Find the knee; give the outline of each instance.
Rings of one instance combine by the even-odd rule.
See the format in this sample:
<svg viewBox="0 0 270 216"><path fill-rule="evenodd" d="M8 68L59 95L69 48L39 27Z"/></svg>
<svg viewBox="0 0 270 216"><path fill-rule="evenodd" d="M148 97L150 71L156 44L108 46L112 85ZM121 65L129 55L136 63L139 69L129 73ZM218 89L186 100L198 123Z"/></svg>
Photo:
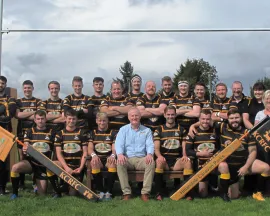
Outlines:
<svg viewBox="0 0 270 216"><path fill-rule="evenodd" d="M221 162L218 167L219 172L222 173L228 173L229 172L229 168L227 163L225 162Z"/></svg>
<svg viewBox="0 0 270 216"><path fill-rule="evenodd" d="M12 167L11 171L17 173L19 172L19 164L14 164Z"/></svg>

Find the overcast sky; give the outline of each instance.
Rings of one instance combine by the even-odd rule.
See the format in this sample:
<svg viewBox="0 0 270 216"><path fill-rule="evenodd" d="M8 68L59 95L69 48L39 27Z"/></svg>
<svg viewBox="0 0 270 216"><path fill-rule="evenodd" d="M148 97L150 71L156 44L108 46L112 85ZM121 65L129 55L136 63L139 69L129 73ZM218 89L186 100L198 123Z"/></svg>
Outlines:
<svg viewBox="0 0 270 216"><path fill-rule="evenodd" d="M220 80L231 86L232 80L241 80L244 84L245 93L248 93L249 86L253 84L257 79L270 74L270 32L242 33L88 33L12 33L3 35L3 43L2 74L7 76L9 86L19 88L24 80L29 79L34 81L36 97L48 98L47 83L52 80L58 80L62 86L62 97L72 92L71 81L74 75L83 76L85 83L84 93L93 94L91 83L94 76L104 76L106 86L109 86L113 77L120 76L119 67L127 60L132 62L136 73L140 74L144 80L152 79L160 84L161 77L166 75L173 76L180 64L188 58L201 58L216 66ZM270 1L266 0L229 0L225 1L209 0L113 0L4 0L4 12L3 29L182 29L205 28L270 28ZM22 96L21 89L18 96Z"/></svg>

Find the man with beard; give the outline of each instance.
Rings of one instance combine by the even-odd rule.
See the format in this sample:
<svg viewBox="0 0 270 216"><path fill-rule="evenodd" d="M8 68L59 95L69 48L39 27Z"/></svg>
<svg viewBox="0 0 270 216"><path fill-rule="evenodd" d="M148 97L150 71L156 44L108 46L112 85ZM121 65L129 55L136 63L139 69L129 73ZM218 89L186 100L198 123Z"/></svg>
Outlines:
<svg viewBox="0 0 270 216"><path fill-rule="evenodd" d="M47 113L46 116L47 121L46 123L46 127L53 130L53 131L57 132L64 128L64 122L65 122L64 118L62 114L63 108L63 101L60 97L59 99L60 86L59 82L55 81L51 81L48 85L48 89L50 93L50 98L41 102L40 107L40 109L45 111Z"/></svg>
<svg viewBox="0 0 270 216"><path fill-rule="evenodd" d="M250 135L241 140L241 146L233 153L226 159L226 163L224 163L224 170L228 165L230 176L230 181L228 181L228 185L231 184L230 193L231 198L239 198L239 179L247 174L259 174L257 183L256 188L253 194L253 198L259 201L264 201L262 194L262 192L265 188L265 182L267 178L270 174L270 170L269 165L264 162L260 160L256 159L257 151L255 138ZM234 108L229 110L228 115L228 124L224 123L221 124L220 128L221 138L220 136L221 144L221 149L223 149L232 143L235 139L239 139L239 138L248 131L244 128L242 122L241 114L239 110Z"/></svg>
<svg viewBox="0 0 270 216"><path fill-rule="evenodd" d="M80 76L75 76L72 81L72 85L74 92L74 93L67 96L64 100L63 104L63 108L65 112L72 109L76 111L78 119L77 123L77 127L81 129L88 129L88 120L93 117L92 116L93 112L93 108L94 106L90 97L82 93L83 85L83 80Z"/></svg>
<svg viewBox="0 0 270 216"><path fill-rule="evenodd" d="M2 76L0 76L0 126L9 131L9 132L13 132L12 131L11 119L15 116L16 110L16 103L15 99L7 95L6 95L5 91L7 83L7 81L6 77ZM9 157L4 162L0 160L0 196L5 194L6 182L7 184L8 176L8 170L7 172L8 167L8 163Z"/></svg>
<svg viewBox="0 0 270 216"><path fill-rule="evenodd" d="M173 83L171 77L167 76L164 76L162 79L162 89L160 94L159 94L162 98L163 102L165 102L167 106L168 104L169 106L169 103L173 98L175 95L175 94L172 89L173 85Z"/></svg>
<svg viewBox="0 0 270 216"><path fill-rule="evenodd" d="M98 112L96 116L96 120L98 128L93 130L91 133L88 146L88 153L92 158L91 163L92 173L96 187L96 189L99 194L101 200L105 199L106 200L110 200L112 195L112 191L114 183L116 176L116 156L115 147L114 143L117 132L113 130L108 127L109 123L107 113ZM103 177L100 169L104 169L106 167L108 171L108 175L103 186Z"/></svg>
<svg viewBox="0 0 270 216"><path fill-rule="evenodd" d="M23 142L24 138L24 135L27 130L33 127L34 123L34 114L39 108L42 101L39 99L34 97L33 95L34 85L33 87L33 82L29 80L25 80L23 83L23 90L24 96L23 98L17 99L16 104L17 105L16 118L18 119L17 132L18 139ZM19 153L19 159L21 162L24 158L24 155L22 150L22 146L18 144L17 146ZM25 188L24 183L25 178L25 174L23 173L21 174L20 175L20 188L23 189ZM34 179L33 182L33 186L36 191Z"/></svg>
<svg viewBox="0 0 270 216"><path fill-rule="evenodd" d="M101 112L106 112L109 118L109 128L117 131L123 126L127 124L128 124L128 120L127 115L128 111L132 105L130 102L129 103L124 95L123 97L123 88L120 81L113 81L111 85L111 95L101 102L100 109Z"/></svg>
<svg viewBox="0 0 270 216"><path fill-rule="evenodd" d="M142 118L142 124L147 127L148 127L153 131L160 125L162 124L162 116L167 105L165 103L160 95L156 94L156 84L152 81L147 81L145 85L145 94L137 100L136 104L141 113Z"/></svg>
<svg viewBox="0 0 270 216"><path fill-rule="evenodd" d="M166 120L165 124L160 126L155 130L154 134L155 154L157 158L156 161L155 177L156 199L160 201L163 199L163 176L164 170L173 170L178 171L183 170L184 176L184 180L188 179L193 173L192 165L190 161L187 157L183 157L182 150L182 146L185 142L186 132L181 126L175 123L176 111L175 107L169 105L165 108L164 112L164 116ZM188 200L192 200L193 198L190 193L187 197Z"/></svg>
<svg viewBox="0 0 270 216"><path fill-rule="evenodd" d="M144 94L140 91L141 87L142 81L141 77L137 74L134 74L131 78L131 83L132 91L127 94L127 99L131 104L135 106L136 104L137 99L143 95Z"/></svg>
<svg viewBox="0 0 270 216"><path fill-rule="evenodd" d="M104 79L101 77L95 77L93 80L93 86L92 84L94 91L94 95L91 96L92 101L93 105L94 105L92 118L90 118L88 124L90 129L95 129L97 128L96 119L96 115L99 111L100 107L102 101L106 99L106 95L103 94L104 84Z"/></svg>

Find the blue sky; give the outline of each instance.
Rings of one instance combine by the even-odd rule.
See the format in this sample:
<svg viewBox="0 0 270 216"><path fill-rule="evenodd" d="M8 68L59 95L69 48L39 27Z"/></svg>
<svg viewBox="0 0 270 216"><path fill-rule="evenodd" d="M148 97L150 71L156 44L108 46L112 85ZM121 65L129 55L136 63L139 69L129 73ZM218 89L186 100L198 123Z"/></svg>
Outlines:
<svg viewBox="0 0 270 216"><path fill-rule="evenodd" d="M104 76L107 89L113 77L120 76L119 67L127 60L131 61L136 72L142 76L144 81L149 80L155 80L159 87L161 77L166 75L173 76L180 64L188 58L203 58L211 64L216 66L220 80L230 85L235 80L241 80L244 84L245 93L249 93L248 89L258 78L270 75L270 49L269 32L244 33L156 33L112 33L68 33L12 33L3 35L3 48L2 73L7 76L9 85L20 89L21 83L26 79L33 79L35 86L35 97L48 98L47 83L52 80L59 80L62 86L62 97L72 92L71 83L72 77L76 75L83 76L85 83L84 93L92 94L91 82L94 76ZM207 0L201 1L187 0L83 0L4 0L4 16L3 29L182 29L205 28L270 28L270 2L265 0L256 1L242 0L234 1L230 0L224 1ZM22 96L21 89L18 96Z"/></svg>

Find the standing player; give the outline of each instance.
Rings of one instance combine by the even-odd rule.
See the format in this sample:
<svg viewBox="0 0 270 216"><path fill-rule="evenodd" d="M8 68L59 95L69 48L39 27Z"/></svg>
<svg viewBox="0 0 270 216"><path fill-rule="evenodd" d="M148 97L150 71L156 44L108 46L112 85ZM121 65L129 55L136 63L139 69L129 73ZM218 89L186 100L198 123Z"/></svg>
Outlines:
<svg viewBox="0 0 270 216"><path fill-rule="evenodd" d="M92 172L97 191L99 192L100 199L111 200L112 191L114 183L116 176L116 158L115 147L114 143L116 135L116 131L109 129L108 124L109 123L107 113L98 112L96 116L96 120L98 128L93 130L91 134L89 143L88 148L88 154L92 156L91 164ZM103 178L100 170L106 167L108 171L107 181L105 181L105 185L103 187Z"/></svg>
<svg viewBox="0 0 270 216"><path fill-rule="evenodd" d="M138 98L142 96L144 94L141 91L142 78L137 74L134 74L131 78L131 83L132 91L127 94L127 99L131 104L135 106L136 104L136 100L137 102Z"/></svg>
<svg viewBox="0 0 270 216"><path fill-rule="evenodd" d="M7 95L6 95L5 91L6 89L7 81L6 77L2 76L0 76L0 126L9 131L10 132L12 132L11 121L11 119L15 116L16 110L16 103L15 99ZM9 161L8 157L4 162L0 160L0 196L5 194L6 182L7 184L8 176L8 159Z"/></svg>
<svg viewBox="0 0 270 216"><path fill-rule="evenodd" d="M164 76L162 79L162 89L160 94L159 94L162 98L163 102L165 102L167 106L168 104L169 106L170 101L172 100L175 95L175 94L172 89L173 85L173 83L171 77L167 76Z"/></svg>

